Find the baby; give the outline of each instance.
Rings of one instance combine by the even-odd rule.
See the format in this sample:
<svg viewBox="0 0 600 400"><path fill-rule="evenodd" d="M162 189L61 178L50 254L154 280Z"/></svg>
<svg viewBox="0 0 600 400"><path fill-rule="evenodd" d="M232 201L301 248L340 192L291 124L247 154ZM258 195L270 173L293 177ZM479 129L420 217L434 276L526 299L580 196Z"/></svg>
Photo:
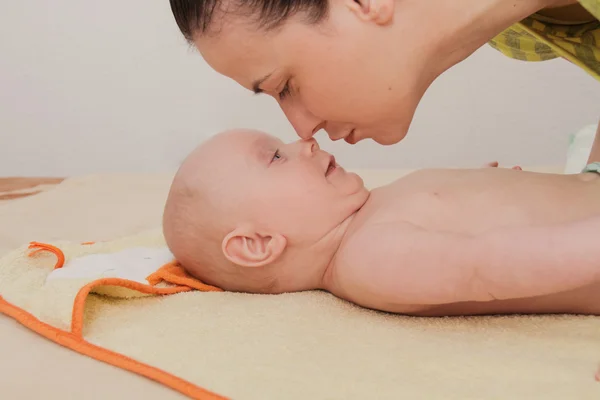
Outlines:
<svg viewBox="0 0 600 400"><path fill-rule="evenodd" d="M360 176L346 171L313 140L286 144L264 133L246 130L232 130L212 137L189 155L175 176L164 211L164 234L170 250L192 276L226 290L259 293L278 293L320 289L367 308L411 315L434 316L521 313L576 313L600 315L600 174L591 172L574 175L543 174L499 168L420 170L372 191L366 189Z"/></svg>

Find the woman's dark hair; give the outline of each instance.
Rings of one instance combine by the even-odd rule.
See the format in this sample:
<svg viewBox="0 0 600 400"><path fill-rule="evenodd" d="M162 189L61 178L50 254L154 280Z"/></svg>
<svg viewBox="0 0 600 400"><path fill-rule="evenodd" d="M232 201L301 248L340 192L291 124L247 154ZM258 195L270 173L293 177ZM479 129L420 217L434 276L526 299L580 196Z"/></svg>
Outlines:
<svg viewBox="0 0 600 400"><path fill-rule="evenodd" d="M195 34L206 34L211 27L214 17L215 11L225 11L230 14L234 10L241 11L241 15L254 16L260 28L268 30L278 28L290 17L300 12L304 13L308 23L318 23L326 16L328 9L328 0L198 0L170 0L171 8L179 29L187 40L191 41Z"/></svg>

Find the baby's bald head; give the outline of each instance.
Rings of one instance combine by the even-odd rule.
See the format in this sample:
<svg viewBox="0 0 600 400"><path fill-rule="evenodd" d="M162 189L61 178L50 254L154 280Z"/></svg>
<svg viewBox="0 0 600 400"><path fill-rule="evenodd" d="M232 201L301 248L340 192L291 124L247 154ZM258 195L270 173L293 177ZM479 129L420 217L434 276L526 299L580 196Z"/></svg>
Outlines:
<svg viewBox="0 0 600 400"><path fill-rule="evenodd" d="M302 141L286 144L274 137L261 132L237 129L218 134L202 144L187 157L175 175L165 207L163 219L164 236L171 251L189 273L209 284L233 291L272 292L301 286L307 268L291 271L291 265L298 262L298 255L313 252L316 244L361 207L369 196L359 176L347 172L336 163L331 155L321 150L314 140Z"/></svg>
<svg viewBox="0 0 600 400"><path fill-rule="evenodd" d="M236 222L243 218L243 188L237 186L234 170L239 170L240 157L234 155L234 142L244 147L240 139L248 139L257 132L236 130L218 134L197 147L182 163L173 180L163 214L163 231L168 246L179 262L190 274L207 283L229 290L243 291L247 290L262 291L271 285L262 276L259 282L251 283L245 275L249 272L228 260L222 252L222 242L225 236L236 227ZM223 157L232 156L228 162L223 162Z"/></svg>

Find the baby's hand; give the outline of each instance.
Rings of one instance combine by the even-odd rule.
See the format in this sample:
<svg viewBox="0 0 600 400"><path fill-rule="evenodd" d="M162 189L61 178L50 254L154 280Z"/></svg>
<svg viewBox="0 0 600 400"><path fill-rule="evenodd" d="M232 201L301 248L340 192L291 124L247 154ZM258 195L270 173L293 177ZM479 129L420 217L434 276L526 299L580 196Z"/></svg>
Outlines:
<svg viewBox="0 0 600 400"><path fill-rule="evenodd" d="M483 168L495 168L499 167L499 163L496 161L492 162L490 162L486 164L484 164ZM523 169L519 166L514 166L510 169L522 171L521 170Z"/></svg>

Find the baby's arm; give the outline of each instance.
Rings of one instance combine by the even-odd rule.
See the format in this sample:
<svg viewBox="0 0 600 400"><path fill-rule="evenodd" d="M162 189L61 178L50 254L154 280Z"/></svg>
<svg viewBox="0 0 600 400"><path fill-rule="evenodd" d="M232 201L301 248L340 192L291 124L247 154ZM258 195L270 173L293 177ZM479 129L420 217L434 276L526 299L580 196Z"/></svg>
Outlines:
<svg viewBox="0 0 600 400"><path fill-rule="evenodd" d="M422 305L444 304L465 301L484 301L539 296L574 289L600 280L600 246L597 239L600 228L600 216L584 221L562 225L518 228L499 228L484 234L472 235L428 231L407 223L380 224L365 229L355 243L365 243L362 251L354 245L350 259L352 264L348 272L355 284L365 290L363 295L367 302Z"/></svg>

